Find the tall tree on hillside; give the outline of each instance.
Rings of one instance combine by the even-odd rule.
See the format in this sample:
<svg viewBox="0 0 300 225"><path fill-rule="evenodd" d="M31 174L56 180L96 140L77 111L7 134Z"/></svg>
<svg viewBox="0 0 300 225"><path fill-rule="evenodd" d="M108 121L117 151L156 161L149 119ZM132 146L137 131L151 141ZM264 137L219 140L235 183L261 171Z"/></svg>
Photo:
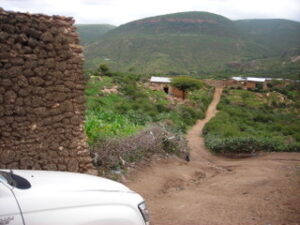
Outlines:
<svg viewBox="0 0 300 225"><path fill-rule="evenodd" d="M202 87L203 87L203 83L199 80L191 77L183 76L179 76L181 77L176 77L172 79L171 84L172 86L177 88L178 89L183 91L184 93L183 100L185 97L185 93L192 90L199 89Z"/></svg>
<svg viewBox="0 0 300 225"><path fill-rule="evenodd" d="M111 74L107 65L105 64L101 64L98 69L99 76L100 75L105 76L109 76Z"/></svg>

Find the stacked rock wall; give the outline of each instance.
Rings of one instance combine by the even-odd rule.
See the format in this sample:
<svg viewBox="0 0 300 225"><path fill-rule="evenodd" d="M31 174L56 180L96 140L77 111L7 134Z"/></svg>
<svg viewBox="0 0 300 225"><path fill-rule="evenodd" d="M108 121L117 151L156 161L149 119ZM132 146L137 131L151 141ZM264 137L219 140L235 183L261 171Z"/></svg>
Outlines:
<svg viewBox="0 0 300 225"><path fill-rule="evenodd" d="M56 16L47 16L39 14L32 14L8 12L0 8L0 168L11 168L34 169L87 172L92 168L91 159L88 152L83 129L84 113L84 79L82 70L83 60L82 50L78 43L80 41L73 25L75 21L71 18Z"/></svg>

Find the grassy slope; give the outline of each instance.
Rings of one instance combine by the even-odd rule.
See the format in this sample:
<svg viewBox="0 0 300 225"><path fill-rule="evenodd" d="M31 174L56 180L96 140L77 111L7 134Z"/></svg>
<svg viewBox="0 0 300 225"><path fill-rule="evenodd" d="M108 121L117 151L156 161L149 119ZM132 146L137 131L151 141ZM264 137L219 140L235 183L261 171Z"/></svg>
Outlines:
<svg viewBox="0 0 300 225"><path fill-rule="evenodd" d="M250 39L259 45L263 46L267 48L266 55L270 57L275 56L281 55L290 51L295 50L300 47L300 23L298 22L280 19L255 19L251 20L239 20L235 22L239 29L242 31L246 38Z"/></svg>
<svg viewBox="0 0 300 225"><path fill-rule="evenodd" d="M76 25L77 29L78 34L79 33L82 46L83 45L87 45L98 40L99 40L100 37L109 31L115 28L115 26L106 24L78 24Z"/></svg>
<svg viewBox="0 0 300 225"><path fill-rule="evenodd" d="M241 63L239 70L244 73L252 74L254 73L268 76L277 77L297 78L297 76L300 70L300 62L293 62L291 57L300 55L300 23L298 22L280 19L255 19L251 20L240 20L235 22L238 27L242 32L245 38L252 41L254 43L264 49L262 58L257 57Z"/></svg>
<svg viewBox="0 0 300 225"><path fill-rule="evenodd" d="M228 38L206 35L201 35L189 34L183 35L162 34L158 35L149 35L142 37L128 37L125 39L106 39L100 42L96 45L90 45L88 56L92 59L88 60L91 66L96 66L102 63L105 63L118 70L127 70L131 68L135 69L135 71L145 73L176 72L180 73L205 72L224 70L224 65L229 62L239 59L240 51L246 51L236 46L237 41ZM218 51L214 51L213 48L218 48ZM107 62L107 58L112 59ZM241 46L243 43L238 41ZM99 44L101 47L99 50ZM250 50L248 54L251 54Z"/></svg>

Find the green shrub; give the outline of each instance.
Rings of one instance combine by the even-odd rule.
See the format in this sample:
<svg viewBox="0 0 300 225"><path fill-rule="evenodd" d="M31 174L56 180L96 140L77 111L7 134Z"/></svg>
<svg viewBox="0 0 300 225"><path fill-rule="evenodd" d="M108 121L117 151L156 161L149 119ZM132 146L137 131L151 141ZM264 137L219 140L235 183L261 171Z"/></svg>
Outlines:
<svg viewBox="0 0 300 225"><path fill-rule="evenodd" d="M229 90L223 93L223 97L217 109L222 110L204 127L203 132L207 147L213 151L219 153L249 153L257 151L299 151L300 139L300 131L299 108L295 102L291 104L281 104L282 95L273 92L264 98L259 98L252 92L241 90ZM273 106L268 105L270 100L273 102ZM253 102L256 98L259 104ZM239 101L243 98L243 104Z"/></svg>
<svg viewBox="0 0 300 225"><path fill-rule="evenodd" d="M234 137L220 138L222 137L207 135L205 141L205 143L208 148L217 153L254 153L260 151L274 152L275 151L282 152L280 151L295 152L300 152L300 143L285 144L281 138L275 138L257 137L253 136L239 137Z"/></svg>
<svg viewBox="0 0 300 225"><path fill-rule="evenodd" d="M96 111L88 111L86 115L85 126L85 131L88 138L88 142L91 144L98 140L101 140L108 137L121 136L127 136L132 134L139 130L140 126L132 123L124 116L116 114L110 112Z"/></svg>

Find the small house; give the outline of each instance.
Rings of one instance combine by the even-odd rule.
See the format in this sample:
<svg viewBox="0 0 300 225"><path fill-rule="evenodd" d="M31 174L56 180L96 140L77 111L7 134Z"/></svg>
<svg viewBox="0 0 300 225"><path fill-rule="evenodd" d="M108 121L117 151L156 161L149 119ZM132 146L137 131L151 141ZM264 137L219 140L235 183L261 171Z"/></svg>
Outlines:
<svg viewBox="0 0 300 225"><path fill-rule="evenodd" d="M171 78L165 77L158 77L152 76L150 80L150 82L152 86L153 87L157 90L162 90L166 93L169 94L170 88Z"/></svg>
<svg viewBox="0 0 300 225"><path fill-rule="evenodd" d="M230 81L232 82L228 83L232 85L231 86L237 85L240 86L244 86L246 81L246 78L240 77L232 77Z"/></svg>
<svg viewBox="0 0 300 225"><path fill-rule="evenodd" d="M253 89L257 88L259 84L260 85L261 85L263 90L267 89L267 85L266 78L261 78L251 77L247 77L246 80L246 88Z"/></svg>
<svg viewBox="0 0 300 225"><path fill-rule="evenodd" d="M230 86L240 86L246 89L254 89L259 87L260 85L262 89L267 89L267 78L248 77L232 77L231 79L232 81Z"/></svg>
<svg viewBox="0 0 300 225"><path fill-rule="evenodd" d="M186 94L185 92L172 86L171 85L171 81L172 79L168 77L160 77L152 76L150 80L151 85L155 90L159 90L163 91L167 94L171 96L183 99L185 98Z"/></svg>

